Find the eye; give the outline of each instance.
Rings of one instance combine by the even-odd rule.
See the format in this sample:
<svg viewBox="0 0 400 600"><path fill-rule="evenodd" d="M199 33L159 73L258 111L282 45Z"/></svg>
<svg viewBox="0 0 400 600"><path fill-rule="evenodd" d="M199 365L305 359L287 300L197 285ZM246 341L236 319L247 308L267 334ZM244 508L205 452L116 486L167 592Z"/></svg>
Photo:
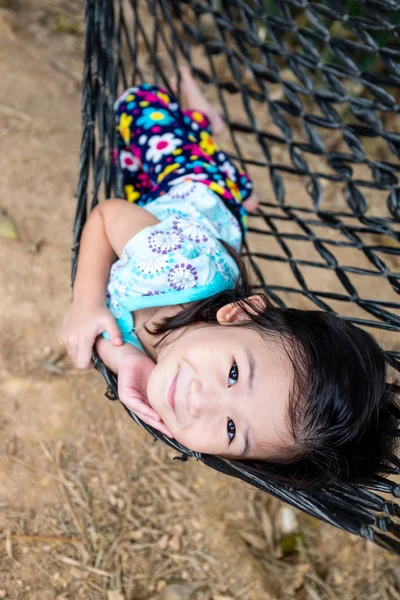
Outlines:
<svg viewBox="0 0 400 600"><path fill-rule="evenodd" d="M238 379L238 368L236 363L234 361L233 364L229 373L228 384L229 382L229 387L230 387L236 383ZM232 383L231 381L232 379Z"/></svg>
<svg viewBox="0 0 400 600"><path fill-rule="evenodd" d="M230 440L230 442L232 442L235 436L236 432L236 428L234 423L232 419L228 418L227 428L228 434L228 436Z"/></svg>

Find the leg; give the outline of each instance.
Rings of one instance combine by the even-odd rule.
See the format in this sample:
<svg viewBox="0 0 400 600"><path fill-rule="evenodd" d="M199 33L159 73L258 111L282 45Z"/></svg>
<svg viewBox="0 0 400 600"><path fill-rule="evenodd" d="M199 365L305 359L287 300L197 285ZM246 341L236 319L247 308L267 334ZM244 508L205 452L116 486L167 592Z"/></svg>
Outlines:
<svg viewBox="0 0 400 600"><path fill-rule="evenodd" d="M257 194L253 193L247 200L243 201L243 205L245 208L247 212L252 212L256 210L260 202L258 197Z"/></svg>
<svg viewBox="0 0 400 600"><path fill-rule="evenodd" d="M209 121L211 129L216 136L222 131L225 126L225 124L222 118L218 112L206 99L197 85L192 75L188 66L184 65L180 67L181 87L183 94L183 108L184 108L191 112L198 112L205 114ZM173 78L170 83L171 87L175 94L177 93L177 79Z"/></svg>
<svg viewBox="0 0 400 600"><path fill-rule="evenodd" d="M120 170L122 177L124 190L128 202L135 202L139 204L143 203L147 194L151 189L152 185L146 173L144 172L140 161L126 142L127 132L122 129L118 115L116 115L117 119L117 133L116 146L114 150L114 161L116 168Z"/></svg>
<svg viewBox="0 0 400 600"><path fill-rule="evenodd" d="M252 187L251 180L245 172L239 171L226 155L214 142L211 137L213 131L217 134L222 130L225 124L221 117L214 107L207 101L197 85L188 67L184 65L180 69L183 104L187 109L182 111L185 118L185 124L190 127L200 146L207 153L208 148L213 147L212 159L219 167L232 184L238 187L238 192L235 187L232 191L237 200L241 200L246 210L251 211L257 208L259 201L256 195L252 193ZM173 91L177 93L177 79L173 78L170 83Z"/></svg>
<svg viewBox="0 0 400 600"><path fill-rule="evenodd" d="M152 190L157 183L158 174L166 162L171 162L171 155L182 143L184 132L183 116L177 103L164 90L148 84L144 84L138 87L127 90L117 101L114 105L118 135L118 149L119 155L125 169L124 175L127 185L137 185L138 179L142 190L147 192ZM136 176L139 164L141 172Z"/></svg>
<svg viewBox="0 0 400 600"><path fill-rule="evenodd" d="M172 180L179 178L210 179L205 172L212 173L219 179L217 164L212 157L218 149L208 132L199 126L182 112L178 104L163 90L147 84L127 90L118 100L115 105L117 126L120 136L120 144L127 148L140 162L152 185L147 197L155 198L165 190ZM192 111L198 123L203 120L208 125L204 116L198 111ZM196 125L195 129L190 125Z"/></svg>
<svg viewBox="0 0 400 600"><path fill-rule="evenodd" d="M140 205L146 200L146 196L150 191L152 187L152 184L147 175L143 170L139 160L128 150L123 147L122 150L118 139L117 146L114 151L114 162L117 169L122 173L122 181L126 199L130 202L135 202Z"/></svg>

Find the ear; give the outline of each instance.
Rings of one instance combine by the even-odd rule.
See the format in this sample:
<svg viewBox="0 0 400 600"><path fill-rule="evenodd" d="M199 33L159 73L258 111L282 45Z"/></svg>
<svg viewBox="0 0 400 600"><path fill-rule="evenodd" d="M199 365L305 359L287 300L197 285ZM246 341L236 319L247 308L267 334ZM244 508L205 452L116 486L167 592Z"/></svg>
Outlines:
<svg viewBox="0 0 400 600"><path fill-rule="evenodd" d="M248 317L246 313L240 306L239 302L234 302L221 307L218 311L216 315L217 320L220 325L228 325L235 322L248 320ZM257 314L257 309L261 310L265 310L267 306L266 299L259 295L252 295L245 300L249 301L248 310L254 314ZM252 310L252 305L255 309L256 310Z"/></svg>

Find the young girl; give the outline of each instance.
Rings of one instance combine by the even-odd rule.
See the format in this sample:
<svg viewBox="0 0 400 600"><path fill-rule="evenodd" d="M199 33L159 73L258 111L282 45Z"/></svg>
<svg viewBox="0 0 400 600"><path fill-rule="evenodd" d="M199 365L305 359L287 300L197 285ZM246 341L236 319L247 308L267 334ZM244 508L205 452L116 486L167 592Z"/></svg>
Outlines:
<svg viewBox="0 0 400 600"><path fill-rule="evenodd" d="M118 136L117 162L121 170L128 202L116 199L103 202L91 213L83 233L72 305L64 321L62 336L70 355L78 368L89 368L93 344L106 365L118 375L119 398L145 422L194 451L244 460L276 481L311 487L339 480L362 481L375 472L384 472L395 448L391 435L396 425L396 387L385 382L385 359L377 343L365 332L329 313L275 308L262 293L253 296L239 252L246 231L247 211L255 209L258 202L247 174L238 171L212 139L210 130L221 131L224 122L198 89L188 69L181 68L181 86L187 110L183 110L166 91L146 84L127 90L115 103Z"/></svg>

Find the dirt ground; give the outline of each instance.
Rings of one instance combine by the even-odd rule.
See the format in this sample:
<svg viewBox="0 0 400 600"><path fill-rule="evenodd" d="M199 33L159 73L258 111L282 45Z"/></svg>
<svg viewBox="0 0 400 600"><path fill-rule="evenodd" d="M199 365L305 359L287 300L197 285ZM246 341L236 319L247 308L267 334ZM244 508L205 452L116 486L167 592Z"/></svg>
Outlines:
<svg viewBox="0 0 400 600"><path fill-rule="evenodd" d="M82 35L81 7L78 2L34 0L17 2L0 0L0 206L17 230L18 240L0 236L0 342L1 425L0 429L0 599L39 600L190 600L326 600L395 600L400 598L400 566L399 559L366 542L284 507L279 502L238 481L227 478L194 461L173 461L175 454L134 425L119 405L104 398L105 384L97 372L78 372L67 359L58 340L59 327L70 300L70 250L80 143L80 91ZM290 518L305 541L297 553L281 558L279 541L284 523Z"/></svg>

